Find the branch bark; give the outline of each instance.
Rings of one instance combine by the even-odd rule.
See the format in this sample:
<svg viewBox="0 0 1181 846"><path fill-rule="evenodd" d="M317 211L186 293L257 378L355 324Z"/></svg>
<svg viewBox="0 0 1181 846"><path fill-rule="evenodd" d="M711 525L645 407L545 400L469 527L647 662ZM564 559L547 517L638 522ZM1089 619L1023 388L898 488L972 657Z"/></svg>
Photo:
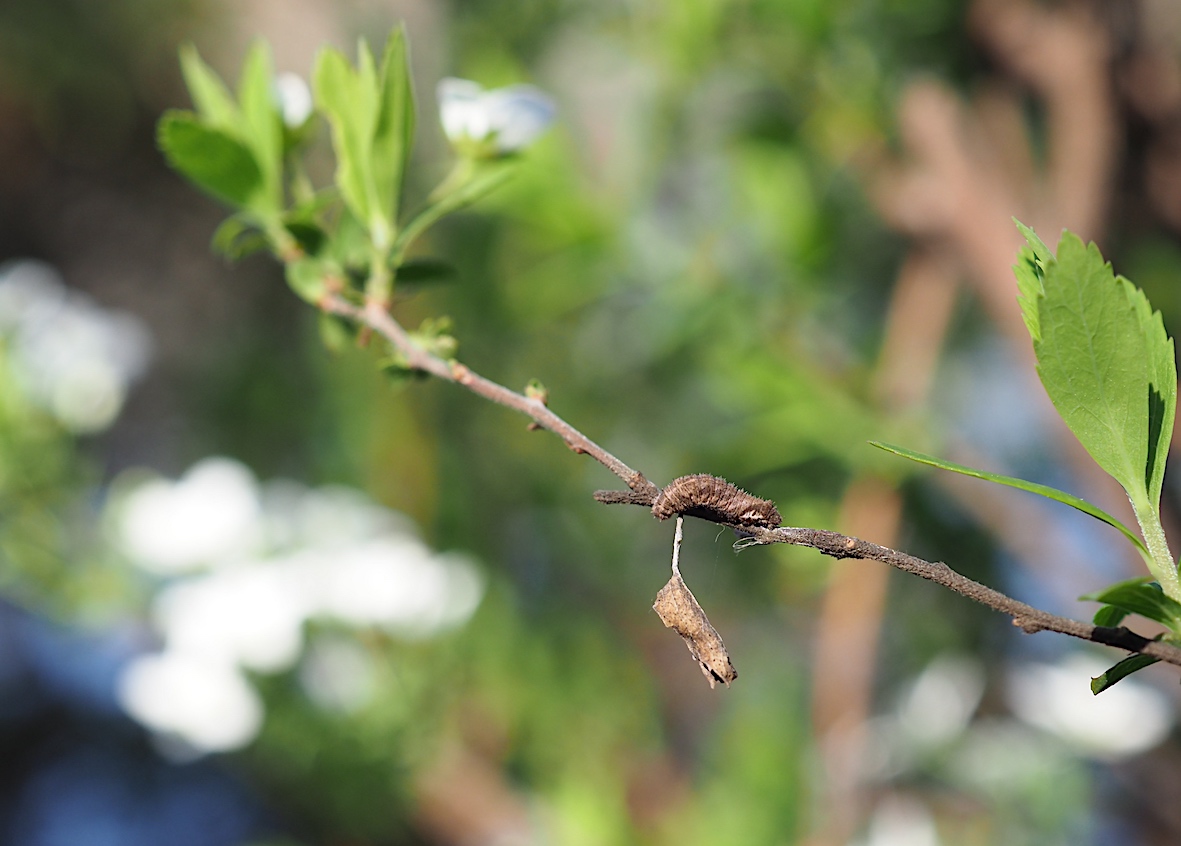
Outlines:
<svg viewBox="0 0 1181 846"><path fill-rule="evenodd" d="M1149 656L1181 667L1181 648L1149 639L1122 627L1114 628L1101 627L1052 614L1019 601L955 572L943 562L931 562L896 550L833 531L791 527L771 529L715 522L733 529L743 536L737 547L775 543L811 547L832 558L875 560L941 585L972 600L1009 616L1024 632L1051 631ZM632 504L650 508L661 489L641 474L581 433L539 401L513 391L476 374L461 363L446 361L421 348L389 313L377 305L358 306L338 294L329 294L319 303L323 311L352 319L380 335L405 357L409 367L459 385L480 396L527 415L533 422L559 436L573 452L591 456L627 484L629 491L596 491L595 499L605 504Z"/></svg>
<svg viewBox="0 0 1181 846"><path fill-rule="evenodd" d="M320 306L323 311L352 319L382 336L404 356L409 367L457 384L488 400L505 406L528 416L538 426L554 433L575 453L589 455L621 479L634 493L654 499L659 488L615 456L580 432L551 410L542 402L511 390L479 375L460 363L441 359L416 344L403 327L380 305L357 306L338 294L330 294L321 299Z"/></svg>

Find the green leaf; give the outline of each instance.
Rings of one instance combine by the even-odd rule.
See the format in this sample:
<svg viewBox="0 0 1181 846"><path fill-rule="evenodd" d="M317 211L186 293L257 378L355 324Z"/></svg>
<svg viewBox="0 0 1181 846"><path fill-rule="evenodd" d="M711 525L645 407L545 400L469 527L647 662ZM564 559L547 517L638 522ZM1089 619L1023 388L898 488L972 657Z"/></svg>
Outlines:
<svg viewBox="0 0 1181 846"><path fill-rule="evenodd" d="M244 138L252 149L263 178L263 189L259 194L253 210L265 217L274 217L282 207L282 172L283 138L282 121L273 91L274 76L269 48L263 40L256 40L249 50L239 83L239 99L241 108Z"/></svg>
<svg viewBox="0 0 1181 846"><path fill-rule="evenodd" d="M326 234L322 228L315 224L304 220L292 220L284 224L285 229L296 241L305 254L314 256L319 255L327 239Z"/></svg>
<svg viewBox="0 0 1181 846"><path fill-rule="evenodd" d="M1117 529L1145 556L1149 555L1144 542L1118 519L1099 508L1078 497L1051 487L1011 477L978 470L910 450L905 448L874 441L870 441L871 445L883 450L920 463L972 477L997 483L1040 495L1072 507Z"/></svg>
<svg viewBox="0 0 1181 846"><path fill-rule="evenodd" d="M332 49L323 50L318 57L313 75L314 96L318 107L324 112L330 126L334 151L337 158L336 184L346 204L358 220L368 224L372 210L370 162L370 147L376 116L376 92L372 79L372 57L362 43L361 73L354 71L341 53ZM369 70L368 79L365 71L367 66Z"/></svg>
<svg viewBox="0 0 1181 846"><path fill-rule="evenodd" d="M1145 345L1148 380L1148 454L1146 472L1146 482L1150 503L1155 511L1159 508L1165 465L1175 421L1177 394L1177 375L1174 342L1165 330L1160 311L1154 312L1142 291L1133 288L1132 298Z"/></svg>
<svg viewBox="0 0 1181 846"><path fill-rule="evenodd" d="M231 260L236 260L268 248L269 242L265 234L242 215L233 215L220 224L212 237L212 249Z"/></svg>
<svg viewBox="0 0 1181 846"><path fill-rule="evenodd" d="M1116 277L1094 244L1087 246L1069 231L1061 238L1056 259L1042 255L1045 245L1031 239L1029 250L1035 254L1032 267L1025 251L1017 268L1023 311L1031 331L1041 381L1060 415L1098 464L1123 485L1139 515L1146 506L1157 509L1164 452L1159 446L1171 437L1176 387L1171 344L1142 293L1123 277ZM1034 292L1030 279L1041 269L1041 292ZM1153 446L1149 446L1150 416L1155 418ZM1169 386L1161 383L1172 372Z"/></svg>
<svg viewBox="0 0 1181 846"><path fill-rule="evenodd" d="M452 319L448 316L443 316L424 319L418 329L408 333L416 344L436 356L446 360L454 357L458 349L458 340L450 334L453 327Z"/></svg>
<svg viewBox="0 0 1181 846"><path fill-rule="evenodd" d="M246 208L252 206L263 186L262 175L251 151L238 140L225 132L205 125L190 112L170 111L164 114L158 125L157 136L158 144L170 165L211 195L234 206Z"/></svg>
<svg viewBox="0 0 1181 846"><path fill-rule="evenodd" d="M1159 659L1139 654L1136 654L1122 660L1097 677L1093 678L1090 686L1093 694L1097 695L1128 676L1157 662Z"/></svg>
<svg viewBox="0 0 1181 846"><path fill-rule="evenodd" d="M397 270L397 282L401 285L411 285L424 286L455 281L458 276L458 272L454 266L443 260L435 258L418 258L404 261Z"/></svg>
<svg viewBox="0 0 1181 846"><path fill-rule="evenodd" d="M317 304L327 291L326 277L329 271L324 262L314 258L306 258L286 264L285 274L288 284L296 294L309 303Z"/></svg>
<svg viewBox="0 0 1181 846"><path fill-rule="evenodd" d="M348 345L354 342L357 332L357 325L338 316L321 311L318 317L318 326L321 339L325 347L332 353L339 353Z"/></svg>
<svg viewBox="0 0 1181 846"><path fill-rule="evenodd" d="M1013 269L1018 282L1019 293L1018 300L1027 329L1035 344L1041 340L1041 333L1038 315L1038 301L1044 293L1042 283L1046 263L1053 260L1053 254L1032 229L1015 220L1017 226L1029 244L1019 250L1017 263Z"/></svg>
<svg viewBox="0 0 1181 846"><path fill-rule="evenodd" d="M327 244L326 255L336 260L341 266L355 270L365 270L371 257L370 248L365 227L347 207L344 208Z"/></svg>
<svg viewBox="0 0 1181 846"><path fill-rule="evenodd" d="M180 48L180 61L183 77L197 112L206 124L236 135L241 129L238 107L226 86L213 70L201 59L195 47L189 43Z"/></svg>
<svg viewBox="0 0 1181 846"><path fill-rule="evenodd" d="M409 89L409 74L405 66L405 51L403 38L399 31L393 37L384 57L381 80L368 46L362 41L359 46L357 70L352 69L338 51L326 50L318 59L313 81L316 101L329 122L338 163L336 183L346 204L358 220L364 223L375 246L384 253L392 243L394 212L403 174L409 134L413 132L413 104Z"/></svg>
<svg viewBox="0 0 1181 846"><path fill-rule="evenodd" d="M1098 592L1081 596L1081 600L1101 602L1161 623L1175 632L1181 633L1181 604L1164 594L1159 584L1141 578L1118 583Z"/></svg>
<svg viewBox="0 0 1181 846"><path fill-rule="evenodd" d="M1096 612L1093 618L1093 623L1097 626L1112 628L1119 626L1130 612L1125 609L1110 605L1105 605Z"/></svg>
<svg viewBox="0 0 1181 846"><path fill-rule="evenodd" d="M548 391L540 380L534 378L529 380L525 387L524 393L526 397L536 400L544 405L548 405L549 396Z"/></svg>
<svg viewBox="0 0 1181 846"><path fill-rule="evenodd" d="M399 27L391 33L386 45L380 68L380 90L378 98L378 112L371 148L372 174L377 197L387 218L391 221L396 220L406 165L413 142L415 119L415 108L404 27Z"/></svg>

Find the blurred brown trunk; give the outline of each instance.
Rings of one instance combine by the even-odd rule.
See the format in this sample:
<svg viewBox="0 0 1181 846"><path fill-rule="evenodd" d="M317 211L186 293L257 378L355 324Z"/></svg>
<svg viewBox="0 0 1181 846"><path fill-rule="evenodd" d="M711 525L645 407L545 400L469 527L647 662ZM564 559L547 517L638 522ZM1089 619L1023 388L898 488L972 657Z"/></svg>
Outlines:
<svg viewBox="0 0 1181 846"><path fill-rule="evenodd" d="M812 721L823 764L824 777L822 781L824 816L815 844L845 844L853 835L865 810L860 783L865 744L864 729L871 708L878 642L885 605L889 567L873 562L847 560L835 562L817 626L813 670ZM901 269L888 312L886 334L872 388L882 405L897 414L922 406L928 395L957 295L954 265L937 253L916 249L908 257ZM886 482L868 476L853 480L843 499L838 523L840 531L887 546L897 545L902 502L898 492Z"/></svg>

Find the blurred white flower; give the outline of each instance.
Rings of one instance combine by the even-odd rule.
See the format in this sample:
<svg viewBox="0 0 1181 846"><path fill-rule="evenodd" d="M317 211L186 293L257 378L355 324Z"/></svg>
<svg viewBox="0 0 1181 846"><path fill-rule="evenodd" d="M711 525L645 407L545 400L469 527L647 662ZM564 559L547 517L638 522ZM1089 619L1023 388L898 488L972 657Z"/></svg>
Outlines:
<svg viewBox="0 0 1181 846"><path fill-rule="evenodd" d="M122 547L145 570L162 573L182 572L202 566L228 563L249 553L258 535L260 511L258 484L250 470L238 462L224 458L210 458L197 463L177 482L158 479L144 483L127 494L121 503L117 530Z"/></svg>
<svg viewBox="0 0 1181 846"><path fill-rule="evenodd" d="M311 115L313 107L313 98L306 81L298 74L286 72L278 75L274 83L274 95L278 104L283 123L292 130L301 127Z"/></svg>
<svg viewBox="0 0 1181 846"><path fill-rule="evenodd" d="M189 654L167 651L161 654L140 656L132 661L121 675L117 695L124 710L144 725L160 733L177 737L199 753L227 751L245 746L255 737L261 725L263 710L258 695L238 670L230 665Z"/></svg>
<svg viewBox="0 0 1181 846"><path fill-rule="evenodd" d="M1173 724L1173 714L1167 697L1150 685L1133 678L1124 679L1108 690L1096 696L1091 693L1088 681L1106 670L1110 663L1078 652L1057 665L1031 664L1019 667L1009 673L1007 699L1011 710L1023 721L1052 733L1086 753L1110 759L1125 757L1152 749L1166 737Z"/></svg>
<svg viewBox="0 0 1181 846"><path fill-rule="evenodd" d="M326 548L342 544L353 545L360 541L385 535L416 537L416 529L412 521L403 515L378 505L359 491L342 486L327 486L310 490L300 484L301 494L290 502L286 511L276 513L277 519L285 522L294 530L291 540L304 548ZM269 483L263 497L272 490Z"/></svg>
<svg viewBox="0 0 1181 846"><path fill-rule="evenodd" d="M943 770L952 781L963 784L972 790L995 795L1020 795L1030 786L1060 779L1077 765L1077 759L1053 738L1042 732L1038 732L1016 720L992 717L975 721L954 749Z"/></svg>
<svg viewBox="0 0 1181 846"><path fill-rule="evenodd" d="M35 322L59 310L65 302L67 291L58 273L49 265L35 260L15 260L0 266L0 332L8 333L19 328L24 321Z"/></svg>
<svg viewBox="0 0 1181 846"><path fill-rule="evenodd" d="M302 688L311 700L327 710L349 713L361 707L372 697L374 687L374 670L372 660L363 647L354 640L337 635L318 637L309 647L300 665L298 675Z"/></svg>
<svg viewBox="0 0 1181 846"><path fill-rule="evenodd" d="M533 143L554 120L556 109L553 99L532 85L518 85L486 91L476 82L454 78L443 78L437 88L441 121L446 135L458 149L479 156L492 156L513 153Z"/></svg>
<svg viewBox="0 0 1181 846"><path fill-rule="evenodd" d="M378 625L408 636L421 637L432 635L467 620L478 603L482 590L478 574L469 561L459 556L437 556L417 539L397 536L382 538L341 550L314 563L304 572L310 600L315 603L315 613L355 626Z"/></svg>
<svg viewBox="0 0 1181 846"><path fill-rule="evenodd" d="M933 816L928 808L917 800L901 795L889 795L877 805L869 821L868 829L864 838L856 842L861 846L939 846L940 841Z"/></svg>
<svg viewBox="0 0 1181 846"><path fill-rule="evenodd" d="M941 751L961 738L969 728L983 694L985 681L982 668L973 659L945 653L931 661L916 678L904 687L895 707L891 712L874 717L866 723L866 750L860 761L864 777L870 780L888 781L914 768L936 751Z"/></svg>
<svg viewBox="0 0 1181 846"><path fill-rule="evenodd" d="M279 564L262 564L254 567L220 570L206 576L180 581L165 587L157 596L154 605L154 616L168 650L197 655L263 672L277 672L293 666L302 648L302 628L306 614L305 605L288 575Z"/></svg>
<svg viewBox="0 0 1181 846"><path fill-rule="evenodd" d="M54 268L40 262L21 260L0 267L0 333L10 337L12 364L16 376L26 394L74 433L91 433L108 427L121 409L131 384L142 375L150 354L150 338L142 321L129 314L102 309L81 293L67 290Z"/></svg>
<svg viewBox="0 0 1181 846"><path fill-rule="evenodd" d="M984 674L978 663L967 658L944 655L933 660L911 684L899 704L897 712L898 722L910 738L924 745L936 745L953 740L966 729L982 697L984 688Z"/></svg>
<svg viewBox="0 0 1181 846"><path fill-rule="evenodd" d="M182 705L169 706L169 699L206 676L214 686L208 696L233 697L228 691L239 681L254 696L241 671L278 672L295 666L304 647L304 626L309 620L326 619L352 627L379 626L401 637L424 638L462 624L476 611L484 589L474 562L459 554L433 552L418 538L412 521L343 486L311 490L295 482L282 480L260 487L249 469L230 459L209 457L174 482L158 478L143 481L112 501L113 524L124 549L146 570L181 577L161 587L153 604L153 619L165 645L162 654L138 659L125 672L123 702L129 713L154 730L176 734L197 750L215 751L248 743L261 724L261 704L250 721L242 708L231 741L211 736ZM300 664L299 677L308 696L324 707L346 711L360 706L370 694L372 670L366 655L341 635L338 642L321 638Z"/></svg>

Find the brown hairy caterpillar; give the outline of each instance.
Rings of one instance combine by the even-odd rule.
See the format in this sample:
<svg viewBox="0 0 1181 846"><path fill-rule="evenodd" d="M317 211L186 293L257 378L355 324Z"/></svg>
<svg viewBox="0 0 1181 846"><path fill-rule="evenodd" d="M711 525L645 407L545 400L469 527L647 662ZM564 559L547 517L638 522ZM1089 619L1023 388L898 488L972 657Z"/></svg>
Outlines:
<svg viewBox="0 0 1181 846"><path fill-rule="evenodd" d="M720 478L705 474L696 474L677 478L660 491L652 505L652 513L657 519L664 520L679 514L694 516L713 521L751 527L778 528L783 521L773 502L758 498Z"/></svg>

